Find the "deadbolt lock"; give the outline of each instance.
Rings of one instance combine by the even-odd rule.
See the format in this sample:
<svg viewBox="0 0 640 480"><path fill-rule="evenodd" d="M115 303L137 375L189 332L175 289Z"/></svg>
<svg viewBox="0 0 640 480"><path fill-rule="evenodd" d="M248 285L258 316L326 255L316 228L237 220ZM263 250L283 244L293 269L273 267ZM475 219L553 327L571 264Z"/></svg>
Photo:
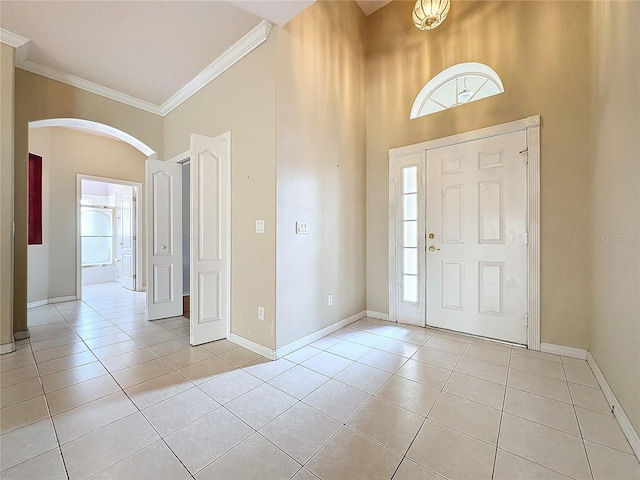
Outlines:
<svg viewBox="0 0 640 480"><path fill-rule="evenodd" d="M432 233L429 233L428 236L429 239L434 239L435 237L436 236Z"/></svg>

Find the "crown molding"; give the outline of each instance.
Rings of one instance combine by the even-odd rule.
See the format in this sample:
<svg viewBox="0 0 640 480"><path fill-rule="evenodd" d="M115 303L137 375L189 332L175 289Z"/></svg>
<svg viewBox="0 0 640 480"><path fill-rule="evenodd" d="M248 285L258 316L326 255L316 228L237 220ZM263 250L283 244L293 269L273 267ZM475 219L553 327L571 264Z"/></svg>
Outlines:
<svg viewBox="0 0 640 480"><path fill-rule="evenodd" d="M273 25L264 20L237 42L177 92L168 100L160 106L145 101L104 86L21 57L16 57L16 67L75 87L128 105L160 116L165 116L245 56L267 40ZM7 43L17 48L29 42L30 40L2 29L2 42Z"/></svg>
<svg viewBox="0 0 640 480"><path fill-rule="evenodd" d="M29 39L26 38L5 29L0 28L0 42L4 43L13 47L18 48L28 43Z"/></svg>
<svg viewBox="0 0 640 480"><path fill-rule="evenodd" d="M177 92L160 107L161 115L166 115L185 101L198 91L225 71L268 39L270 32L272 28L272 24L264 20L237 42L193 79Z"/></svg>

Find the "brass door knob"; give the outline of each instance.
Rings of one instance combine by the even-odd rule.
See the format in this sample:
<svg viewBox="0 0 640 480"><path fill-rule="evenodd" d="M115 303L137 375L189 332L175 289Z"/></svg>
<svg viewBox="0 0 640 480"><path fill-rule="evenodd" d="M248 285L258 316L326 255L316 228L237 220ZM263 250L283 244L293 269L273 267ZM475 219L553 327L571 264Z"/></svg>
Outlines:
<svg viewBox="0 0 640 480"><path fill-rule="evenodd" d="M438 251L441 250L433 245L431 245L428 247L428 251L431 252Z"/></svg>

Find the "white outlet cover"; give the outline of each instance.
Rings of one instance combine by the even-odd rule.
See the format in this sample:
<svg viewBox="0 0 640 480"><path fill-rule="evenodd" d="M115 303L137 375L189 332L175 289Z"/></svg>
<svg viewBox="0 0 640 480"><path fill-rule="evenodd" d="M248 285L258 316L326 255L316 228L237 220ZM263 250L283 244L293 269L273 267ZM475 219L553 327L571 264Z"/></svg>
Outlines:
<svg viewBox="0 0 640 480"><path fill-rule="evenodd" d="M265 221L263 220L256 220L256 233L261 234L263 234L265 230Z"/></svg>
<svg viewBox="0 0 640 480"><path fill-rule="evenodd" d="M264 308L260 306L258 308L258 319L260 320L264 320Z"/></svg>

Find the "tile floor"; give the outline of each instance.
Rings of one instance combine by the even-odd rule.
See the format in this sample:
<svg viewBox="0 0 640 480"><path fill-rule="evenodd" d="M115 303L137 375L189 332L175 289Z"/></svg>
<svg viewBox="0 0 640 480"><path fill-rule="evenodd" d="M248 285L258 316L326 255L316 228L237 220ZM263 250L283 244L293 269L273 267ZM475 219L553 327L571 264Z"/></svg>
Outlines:
<svg viewBox="0 0 640 480"><path fill-rule="evenodd" d="M524 350L454 334L363 319L277 361L269 361L226 340L193 348L188 345L188 322L183 317L147 323L144 319L144 297L111 284L86 288L84 301L44 306L29 311L30 340L19 342L17 351L1 357L1 478L6 479L252 479L491 479L640 479L640 467L606 402L588 365L584 361Z"/></svg>

